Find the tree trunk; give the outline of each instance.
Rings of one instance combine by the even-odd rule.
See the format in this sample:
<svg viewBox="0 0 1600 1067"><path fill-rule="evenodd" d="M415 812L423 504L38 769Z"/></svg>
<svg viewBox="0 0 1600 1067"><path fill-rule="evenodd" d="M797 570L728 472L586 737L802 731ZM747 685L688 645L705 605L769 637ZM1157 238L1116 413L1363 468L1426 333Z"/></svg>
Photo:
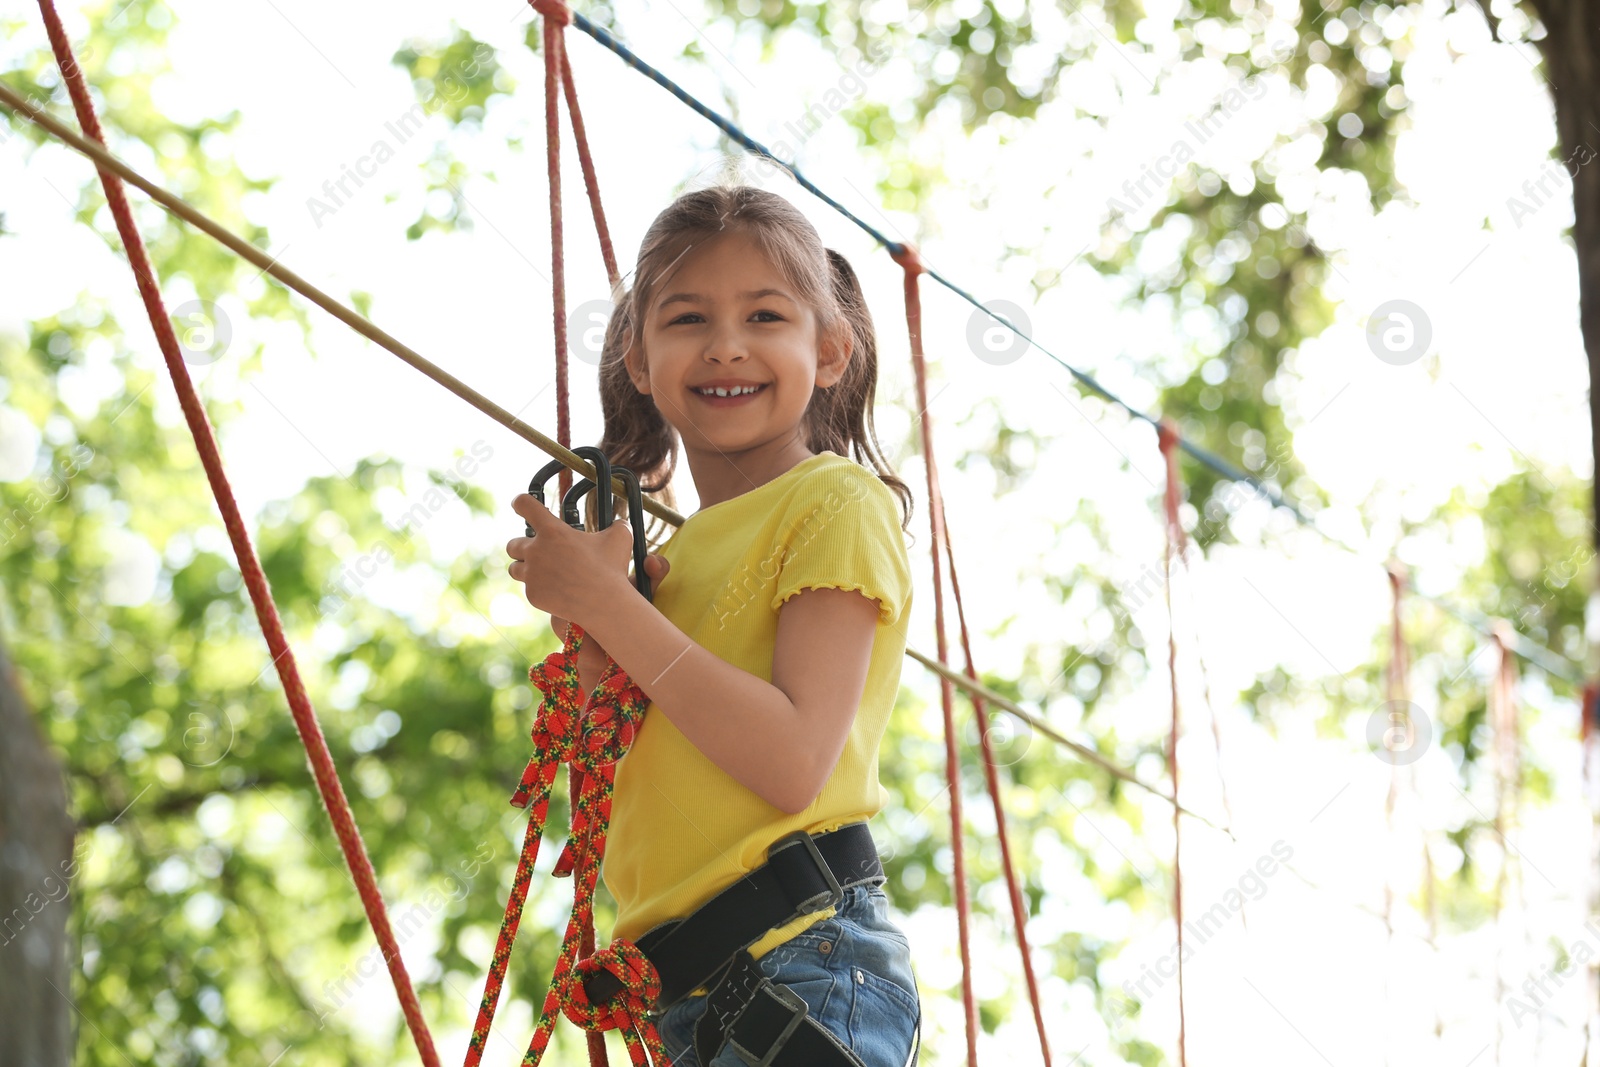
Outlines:
<svg viewBox="0 0 1600 1067"><path fill-rule="evenodd" d="M1562 160L1573 184L1574 210L1573 236L1578 270L1580 325L1590 373L1591 435L1596 474L1600 476L1600 396L1592 385L1600 376L1600 9L1590 0L1530 0L1546 31L1540 48L1555 109ZM1595 749L1594 697L1587 688L1582 707L1588 793L1592 808L1589 882L1585 894L1590 915L1600 908L1600 872L1593 866L1600 850L1600 794L1595 793L1600 772ZM1600 1034L1600 973L1593 961L1584 966L1587 1007L1581 1063L1594 1063ZM1590 678L1600 666L1600 635L1589 633L1584 668ZM1595 477L1591 490L1591 516L1596 545L1600 549L1600 477ZM1499 37L1497 20L1483 4L1492 32ZM1597 573L1592 562L1588 574Z"/></svg>
<svg viewBox="0 0 1600 1067"><path fill-rule="evenodd" d="M1600 41L1600 6L1588 0L1530 0L1547 33L1538 43L1545 63L1547 81L1553 98L1563 164L1571 177L1574 196L1573 236L1578 268L1580 323L1593 383L1600 375L1600 157ZM1589 393L1593 449L1600 472L1600 397L1591 386ZM1600 523L1600 492L1592 491L1592 514ZM1498 37L1498 23L1491 15L1490 24Z"/></svg>
<svg viewBox="0 0 1600 1067"><path fill-rule="evenodd" d="M66 929L69 907L67 887L77 868L73 857L74 827L67 810L67 796L62 771L19 692L9 661L0 648L0 1034L0 1067L67 1067L71 1059L73 1035Z"/></svg>

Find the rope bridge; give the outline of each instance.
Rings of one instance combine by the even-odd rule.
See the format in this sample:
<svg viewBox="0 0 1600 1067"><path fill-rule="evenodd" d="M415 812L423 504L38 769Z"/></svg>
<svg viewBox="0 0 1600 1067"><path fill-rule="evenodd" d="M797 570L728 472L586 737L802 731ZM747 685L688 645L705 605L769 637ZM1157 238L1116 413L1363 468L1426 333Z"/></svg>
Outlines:
<svg viewBox="0 0 1600 1067"><path fill-rule="evenodd" d="M122 183L133 184L164 207L562 463L560 490L564 498L574 473L593 479L599 472L570 448L558 106L564 96L608 277L614 288L619 276L565 46L564 27L574 24L747 148L781 166L802 186L879 240L904 272L906 317L918 398L931 527L937 659L908 648L906 654L938 674L941 690L968 1066L977 1067L977 1014L971 979L970 936L953 688L963 688L973 705L1022 963L1044 1064L1052 1063L1026 932L1026 907L1015 871L985 705L992 702L1062 748L1171 805L1174 829L1173 904L1179 939L1179 1063L1186 1064L1183 998L1180 814L1232 833L1179 803L1176 741L1180 732L1175 627L1168 629L1173 718L1166 753L1172 793L1164 792L978 682L934 454L922 342L919 276L925 273L1017 333L1094 391L1155 428L1168 473L1164 498L1168 610L1173 556L1188 563L1178 507L1184 493L1175 453L1180 449L1226 478L1244 483L1342 547L1303 512L1258 479L1182 438L1170 421L1135 409L928 266L910 244L890 240L597 26L558 0L530 0L544 20L545 108L552 246L552 292L557 391L557 437L549 438L247 242L139 174L109 152L82 73L51 0L38 0L50 40L84 135L80 136L0 83L0 103L95 162L145 306L278 671L318 788L392 978L408 1028L425 1066L437 1067L439 1059L401 956L373 872L262 570L227 479L212 429L190 378ZM609 809L609 766L625 749L644 698L612 662L597 688L610 694L610 734L583 753L571 732L585 711L572 657L584 635L574 624L562 649L529 674L546 694L535 727L536 752L513 803L533 804L523 853L466 1062L471 1067L481 1055L509 952L537 850L556 764L568 762L574 829L556 873L576 873L574 909L526 1063L538 1063L558 1010L588 1029L590 1063L606 1063L602 1029L618 1027L635 1064L645 1064L643 1044L663 1063L665 1056L652 1029L638 1037L640 1010L654 997L637 960L613 948L595 954L591 904ZM1513 653L1570 682L1582 680L1575 666L1513 631L1411 590L1493 637L1502 654L1501 678L1509 678ZM621 976L633 1001L611 1014L583 1000L576 977L599 966ZM940 548L949 571L965 663L964 674L949 667ZM1402 580L1390 569L1395 595L1395 663L1403 662L1397 614ZM643 508L675 526L684 517L647 497Z"/></svg>

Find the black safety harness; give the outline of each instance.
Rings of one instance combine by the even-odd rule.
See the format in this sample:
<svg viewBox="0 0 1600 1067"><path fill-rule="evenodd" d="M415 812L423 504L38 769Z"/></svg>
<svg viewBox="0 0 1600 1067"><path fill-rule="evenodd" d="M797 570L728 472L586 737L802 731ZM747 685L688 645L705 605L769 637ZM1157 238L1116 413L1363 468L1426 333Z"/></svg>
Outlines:
<svg viewBox="0 0 1600 1067"><path fill-rule="evenodd" d="M799 917L839 905L846 889L862 884L881 885L886 877L866 822L856 822L822 834L790 833L769 847L766 862L727 887L688 916L658 925L637 939L637 946L655 967L662 984L654 1012L659 1015L698 988L709 987L707 1008L695 1028L694 1041L699 1061L705 1067L729 1042L752 1067L860 1067L860 1060L814 1019L802 998L763 975L747 949L768 932ZM602 970L583 983L591 1001L599 1003L621 989L618 978ZM916 1031L920 1045L920 1013Z"/></svg>

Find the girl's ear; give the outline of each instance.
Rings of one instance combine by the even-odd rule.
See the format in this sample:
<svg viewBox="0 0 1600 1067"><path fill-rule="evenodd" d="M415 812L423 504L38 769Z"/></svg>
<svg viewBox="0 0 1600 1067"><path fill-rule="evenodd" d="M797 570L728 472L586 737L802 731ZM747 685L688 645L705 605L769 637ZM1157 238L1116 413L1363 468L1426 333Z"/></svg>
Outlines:
<svg viewBox="0 0 1600 1067"><path fill-rule="evenodd" d="M842 318L836 324L836 328L823 338L819 348L816 384L818 388L829 388L843 378L854 353L854 332Z"/></svg>
<svg viewBox="0 0 1600 1067"><path fill-rule="evenodd" d="M642 347L632 329L628 328L623 338L624 348L623 361L629 376L638 392L648 396L651 392L648 372L645 367Z"/></svg>

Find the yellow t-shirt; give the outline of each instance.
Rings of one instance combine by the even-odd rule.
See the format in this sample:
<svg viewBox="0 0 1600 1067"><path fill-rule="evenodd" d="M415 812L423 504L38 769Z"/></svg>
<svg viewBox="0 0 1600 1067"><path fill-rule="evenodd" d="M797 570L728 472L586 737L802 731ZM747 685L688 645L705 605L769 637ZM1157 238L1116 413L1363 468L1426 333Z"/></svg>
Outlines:
<svg viewBox="0 0 1600 1067"><path fill-rule="evenodd" d="M664 921L685 917L732 882L764 863L767 846L792 831L822 832L874 815L889 799L878 778L878 748L899 689L912 587L898 500L876 473L847 457L825 450L738 497L702 509L688 518L659 549L672 565L653 601L656 607L688 636L727 662L769 682L780 606L787 598L808 587L859 590L878 601L879 614L864 692L840 759L813 804L800 813L786 814L740 784L699 751L652 702L631 748L616 768L612 816L602 875L619 908L613 935L635 940ZM827 908L771 930L749 949L757 957L834 912Z"/></svg>

